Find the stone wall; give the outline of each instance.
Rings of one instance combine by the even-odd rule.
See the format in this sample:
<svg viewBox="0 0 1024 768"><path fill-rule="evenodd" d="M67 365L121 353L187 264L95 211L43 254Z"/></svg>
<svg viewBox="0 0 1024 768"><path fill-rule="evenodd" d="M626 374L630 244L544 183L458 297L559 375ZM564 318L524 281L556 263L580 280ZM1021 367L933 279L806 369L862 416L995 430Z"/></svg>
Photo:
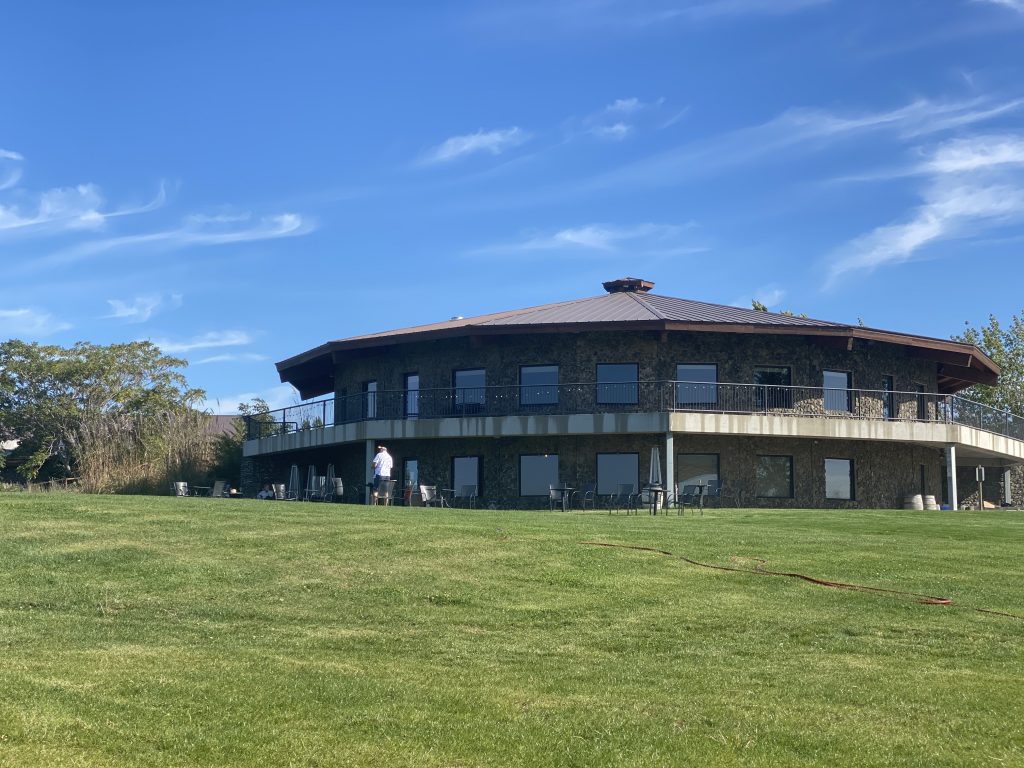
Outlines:
<svg viewBox="0 0 1024 768"><path fill-rule="evenodd" d="M862 441L836 441L790 438L756 438L679 434L675 436L676 455L685 453L718 454L720 478L729 504L754 507L867 508L899 508L905 495L922 492L941 497L943 468L941 451L918 446ZM520 455L558 454L560 479L577 487L597 480L597 453L637 453L640 484L649 476L651 448L658 445L664 472L664 436L608 435L531 438L496 438L396 441L387 446L395 459L394 477L403 485L404 459L417 458L420 483L445 487L452 487L452 459L458 456L481 456L480 504L498 508L547 508L547 497L519 496ZM263 482L286 482L291 463L298 463L303 484L310 463L322 474L330 461L348 488L362 492L365 483L366 451L365 443L330 449L245 460L252 465L252 485L242 489L246 494ZM759 455L792 455L794 498L758 498L754 470ZM825 499L824 459L845 457L854 461L855 499L851 501ZM920 487L920 467L925 467L925 487ZM358 497L350 490L349 502Z"/></svg>
<svg viewBox="0 0 1024 768"><path fill-rule="evenodd" d="M975 470L977 463L973 463L968 466L958 460L957 485L960 509L979 509L978 492ZM986 468L986 474L982 489L985 502L996 507L1002 506L1004 499L1004 467L981 464ZM1018 507L1024 505L1024 466L1019 465L1011 468L1010 477L1011 504Z"/></svg>

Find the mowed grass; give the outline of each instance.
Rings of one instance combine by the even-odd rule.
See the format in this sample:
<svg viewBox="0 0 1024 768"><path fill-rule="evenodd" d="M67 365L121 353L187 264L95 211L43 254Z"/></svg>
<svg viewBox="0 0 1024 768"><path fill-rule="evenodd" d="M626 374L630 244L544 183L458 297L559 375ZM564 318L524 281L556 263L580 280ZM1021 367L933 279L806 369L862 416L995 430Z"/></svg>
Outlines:
<svg viewBox="0 0 1024 768"><path fill-rule="evenodd" d="M1023 765L1024 761L1024 620L974 611L980 607L1024 616L1022 513L859 511L716 510L699 517L384 508L227 500L10 494L0 496L0 765L9 766L867 766ZM805 573L820 578L951 597L952 606L921 605L910 598L824 588L792 579L704 569L665 555L584 545L588 540L654 547L710 563Z"/></svg>

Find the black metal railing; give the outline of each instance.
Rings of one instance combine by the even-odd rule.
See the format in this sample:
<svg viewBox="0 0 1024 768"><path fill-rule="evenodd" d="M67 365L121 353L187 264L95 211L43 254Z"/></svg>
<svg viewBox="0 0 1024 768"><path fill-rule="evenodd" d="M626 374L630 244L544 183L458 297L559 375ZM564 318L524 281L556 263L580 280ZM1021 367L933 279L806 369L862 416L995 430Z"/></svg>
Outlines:
<svg viewBox="0 0 1024 768"><path fill-rule="evenodd" d="M299 404L246 418L249 440L342 424L379 420L406 420L461 417L487 417L680 411L737 414L763 414L818 417L954 423L1024 440L1024 417L957 396L931 393L773 385L671 381L641 382L587 383L529 386L507 386L375 391Z"/></svg>

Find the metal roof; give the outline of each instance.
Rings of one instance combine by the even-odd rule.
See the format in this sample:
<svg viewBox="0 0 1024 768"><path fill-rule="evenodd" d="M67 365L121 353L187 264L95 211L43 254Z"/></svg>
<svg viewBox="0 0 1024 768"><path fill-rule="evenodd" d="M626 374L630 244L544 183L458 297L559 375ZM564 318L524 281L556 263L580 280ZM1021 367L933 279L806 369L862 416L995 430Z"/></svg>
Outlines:
<svg viewBox="0 0 1024 768"><path fill-rule="evenodd" d="M973 381L993 381L999 370L995 363L975 346L956 342L784 314L690 300L648 293L653 284L634 277L605 283L607 294L466 318L460 317L445 321L335 340L280 362L276 366L282 380L293 383L305 397L328 392L333 385L333 367L338 357L351 351L431 339L508 333L575 332L586 330L643 330L786 334L839 337L851 343L856 338L904 345L930 351L928 357L944 364L948 386L961 388ZM969 369L980 371L980 380Z"/></svg>

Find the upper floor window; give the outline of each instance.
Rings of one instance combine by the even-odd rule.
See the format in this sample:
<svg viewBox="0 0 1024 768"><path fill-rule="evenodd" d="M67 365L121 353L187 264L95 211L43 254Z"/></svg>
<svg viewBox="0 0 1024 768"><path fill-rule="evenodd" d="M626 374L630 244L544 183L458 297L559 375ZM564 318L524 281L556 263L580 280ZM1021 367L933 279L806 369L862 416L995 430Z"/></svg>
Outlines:
<svg viewBox="0 0 1024 768"><path fill-rule="evenodd" d="M457 412L481 412L486 401L486 375L484 369L456 370L453 375L454 403Z"/></svg>
<svg viewBox="0 0 1024 768"><path fill-rule="evenodd" d="M596 396L598 404L638 404L638 364L597 364L597 383Z"/></svg>
<svg viewBox="0 0 1024 768"><path fill-rule="evenodd" d="M790 367L772 366L759 366L754 368L754 380L756 396L756 404L759 409L791 408L793 403L791 386L792 382L791 371Z"/></svg>
<svg viewBox="0 0 1024 768"><path fill-rule="evenodd" d="M417 418L419 415L419 401L420 379L418 372L405 375L405 414L406 418Z"/></svg>
<svg viewBox="0 0 1024 768"><path fill-rule="evenodd" d="M716 405L718 400L717 385L717 366L713 364L679 364L676 369L676 403L678 407L695 406L711 406Z"/></svg>
<svg viewBox="0 0 1024 768"><path fill-rule="evenodd" d="M542 366L524 366L520 368L520 404L529 406L542 405L556 405L559 399L558 390L559 368L555 365L544 365Z"/></svg>
<svg viewBox="0 0 1024 768"><path fill-rule="evenodd" d="M883 376L882 391L882 398L883 418L889 420L896 418L896 412L894 394L894 377L890 375Z"/></svg>
<svg viewBox="0 0 1024 768"><path fill-rule="evenodd" d="M851 411L851 406L850 390L851 386L851 376L850 372L831 371L823 371L824 405L825 411Z"/></svg>
<svg viewBox="0 0 1024 768"><path fill-rule="evenodd" d="M373 380L364 383L363 387L364 397L364 417L367 419L375 419L377 416L377 390L378 388L377 381Z"/></svg>

